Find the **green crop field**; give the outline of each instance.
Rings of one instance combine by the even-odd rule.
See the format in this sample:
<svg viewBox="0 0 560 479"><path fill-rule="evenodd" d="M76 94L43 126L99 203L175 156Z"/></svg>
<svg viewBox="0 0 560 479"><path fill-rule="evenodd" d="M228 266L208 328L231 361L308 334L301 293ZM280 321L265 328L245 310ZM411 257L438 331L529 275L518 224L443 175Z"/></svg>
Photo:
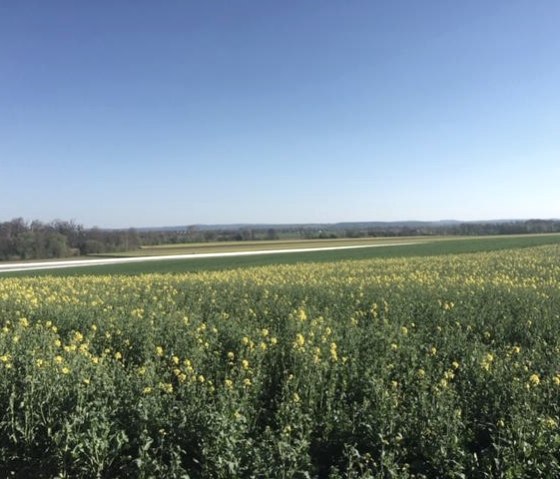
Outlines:
<svg viewBox="0 0 560 479"><path fill-rule="evenodd" d="M138 274L128 265L90 269L51 271L48 276L0 277L0 477L39 478L373 478L560 478L560 237L546 236L452 240L407 246L241 258L216 259L216 263L173 262L137 263ZM169 274L148 273L153 266Z"/></svg>

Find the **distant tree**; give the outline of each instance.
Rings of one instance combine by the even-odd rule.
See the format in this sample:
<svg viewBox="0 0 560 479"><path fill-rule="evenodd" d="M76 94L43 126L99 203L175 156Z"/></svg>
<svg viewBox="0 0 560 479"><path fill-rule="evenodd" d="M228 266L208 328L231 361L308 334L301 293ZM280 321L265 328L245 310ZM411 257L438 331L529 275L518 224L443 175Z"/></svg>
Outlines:
<svg viewBox="0 0 560 479"><path fill-rule="evenodd" d="M216 233L213 231L205 231L203 234L204 241L208 242L215 241L216 239Z"/></svg>
<svg viewBox="0 0 560 479"><path fill-rule="evenodd" d="M104 246L102 242L98 240L94 239L89 239L85 241L85 247L84 254L88 255L89 254L98 254L104 252Z"/></svg>
<svg viewBox="0 0 560 479"><path fill-rule="evenodd" d="M267 228L266 239L269 240L274 240L278 239L278 235L275 229L273 228L269 228L268 230Z"/></svg>
<svg viewBox="0 0 560 479"><path fill-rule="evenodd" d="M53 232L47 237L46 242L46 258L60 258L65 257L69 255L69 249L66 236L60 233Z"/></svg>

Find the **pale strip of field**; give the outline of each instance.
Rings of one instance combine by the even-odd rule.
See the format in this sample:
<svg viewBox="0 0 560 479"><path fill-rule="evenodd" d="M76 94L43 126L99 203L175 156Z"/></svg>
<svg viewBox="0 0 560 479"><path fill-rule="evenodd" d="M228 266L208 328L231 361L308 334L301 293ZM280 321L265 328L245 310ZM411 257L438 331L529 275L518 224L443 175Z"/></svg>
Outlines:
<svg viewBox="0 0 560 479"><path fill-rule="evenodd" d="M164 245L144 246L140 249L131 251L97 255L101 257L129 257L180 254L221 253L229 252L248 251L284 250L293 249L313 249L329 247L362 246L373 246L380 245L387 246L391 244L410 244L418 242L432 241L443 238L435 237L389 237L387 238L333 239L317 240L275 240L228 242L196 243L186 243L171 245Z"/></svg>
<svg viewBox="0 0 560 479"><path fill-rule="evenodd" d="M233 251L226 252L196 253L153 256L143 256L120 258L85 259L79 260L56 261L48 262L44 261L38 262L19 262L0 265L0 272L35 271L39 270L84 267L154 261L182 260L195 259L261 255L268 254L280 254L299 253L319 251L330 251L369 248L407 245L416 244L422 241L409 241L407 242L396 242L353 245L306 248L294 248L267 250Z"/></svg>

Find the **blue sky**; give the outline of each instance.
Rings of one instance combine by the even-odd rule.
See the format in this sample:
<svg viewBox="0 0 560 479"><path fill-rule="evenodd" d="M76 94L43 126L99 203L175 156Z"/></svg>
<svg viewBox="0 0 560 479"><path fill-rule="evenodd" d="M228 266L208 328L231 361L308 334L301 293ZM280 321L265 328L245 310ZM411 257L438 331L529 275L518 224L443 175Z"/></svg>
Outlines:
<svg viewBox="0 0 560 479"><path fill-rule="evenodd" d="M218 223L286 223L315 222L560 217L560 4L557 0L523 1L306 1L105 1L0 1L0 222L19 216L29 220L73 219L87 226L117 227Z"/></svg>

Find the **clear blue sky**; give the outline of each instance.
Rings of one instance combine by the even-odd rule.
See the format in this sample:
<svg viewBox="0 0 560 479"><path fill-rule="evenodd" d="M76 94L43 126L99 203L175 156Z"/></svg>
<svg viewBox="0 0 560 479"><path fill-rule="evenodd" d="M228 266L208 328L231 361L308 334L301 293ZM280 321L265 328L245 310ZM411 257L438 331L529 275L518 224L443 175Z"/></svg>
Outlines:
<svg viewBox="0 0 560 479"><path fill-rule="evenodd" d="M218 223L274 223L400 220L474 219L560 217L560 4L557 0L435 1L314 0L278 1L99 0L95 1L0 1L0 222L21 216L28 220L72 219L87 226L117 227Z"/></svg>

